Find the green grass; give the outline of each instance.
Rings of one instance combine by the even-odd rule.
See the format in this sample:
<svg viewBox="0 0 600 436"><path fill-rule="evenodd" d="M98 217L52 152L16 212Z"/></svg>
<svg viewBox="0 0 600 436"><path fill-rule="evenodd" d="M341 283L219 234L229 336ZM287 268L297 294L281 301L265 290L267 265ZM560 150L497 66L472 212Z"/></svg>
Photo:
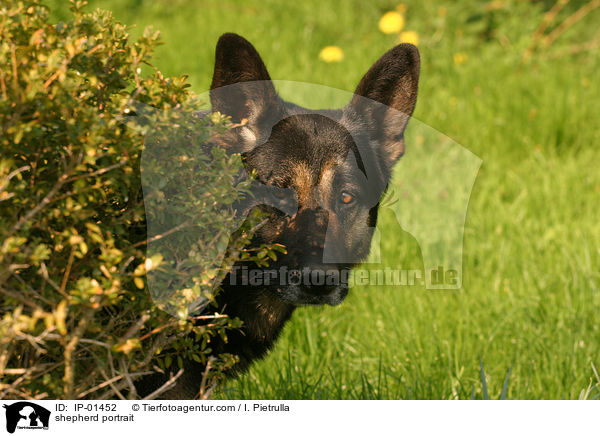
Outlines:
<svg viewBox="0 0 600 436"><path fill-rule="evenodd" d="M600 173L598 169L600 136L600 53L597 49L566 55L567 48L593 38L600 11L594 11L559 38L551 47L541 49L523 64L520 57L540 21L544 4L504 1L505 9L488 12L483 3L471 1L449 6L445 17L439 15L440 2L407 2L407 29L419 32L422 67L420 91L415 118L454 139L484 160L471 194L465 229L463 259L463 290L453 291L371 287L354 288L342 306L298 309L272 353L243 376L226 384L217 394L216 398L361 399L449 399L462 398L559 399L594 398L600 394L593 366L600 369L600 247ZM286 3L254 0L238 1L92 1L92 5L112 10L121 21L138 26L131 31L135 36L148 24L161 31L166 43L156 54L155 65L168 75L189 75L194 91L206 91L211 79L215 43L221 32L236 31L255 43L274 79L303 81L353 91L361 76L382 53L394 45L395 37L378 32L377 23L382 13L397 6L391 1L333 3L321 0ZM383 220L382 233L390 229L382 255L386 264L393 265L401 247L393 244L393 225ZM318 60L319 50L326 45L339 45L345 52L344 62L329 65ZM459 51L468 55L465 64L455 65L452 56Z"/></svg>

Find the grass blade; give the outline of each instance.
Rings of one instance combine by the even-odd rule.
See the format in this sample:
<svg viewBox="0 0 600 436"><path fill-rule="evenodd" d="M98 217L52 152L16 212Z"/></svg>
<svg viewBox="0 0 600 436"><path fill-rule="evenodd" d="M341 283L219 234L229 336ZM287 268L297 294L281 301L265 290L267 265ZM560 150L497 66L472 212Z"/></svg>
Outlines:
<svg viewBox="0 0 600 436"><path fill-rule="evenodd" d="M506 400L508 387L509 380L512 369L512 366L511 366L508 371L507 375L504 382L500 398L500 400Z"/></svg>
<svg viewBox="0 0 600 436"><path fill-rule="evenodd" d="M484 400L489 400L488 390L487 387L486 378L482 361L481 356L479 357L480 363L480 373L482 385L483 397Z"/></svg>

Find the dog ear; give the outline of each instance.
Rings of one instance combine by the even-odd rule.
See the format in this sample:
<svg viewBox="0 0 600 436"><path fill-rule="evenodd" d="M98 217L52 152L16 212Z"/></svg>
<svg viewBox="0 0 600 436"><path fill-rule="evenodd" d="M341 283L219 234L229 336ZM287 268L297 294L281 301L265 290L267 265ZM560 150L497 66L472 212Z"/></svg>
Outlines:
<svg viewBox="0 0 600 436"><path fill-rule="evenodd" d="M402 155L405 149L403 134L416 103L420 65L420 60L418 50L413 44L400 44L387 52L372 66L359 83L350 105L354 112L366 122L370 135L380 146L379 154L383 155L389 169Z"/></svg>
<svg viewBox="0 0 600 436"><path fill-rule="evenodd" d="M265 66L259 54L250 42L238 35L231 33L226 33L220 37L216 47L216 53L215 66L210 95L213 110L232 117L232 123L241 123L246 120L245 125L238 128L239 137L244 143L241 148L246 149L254 145L260 136L264 136L276 120L280 120L283 104L276 91Z"/></svg>

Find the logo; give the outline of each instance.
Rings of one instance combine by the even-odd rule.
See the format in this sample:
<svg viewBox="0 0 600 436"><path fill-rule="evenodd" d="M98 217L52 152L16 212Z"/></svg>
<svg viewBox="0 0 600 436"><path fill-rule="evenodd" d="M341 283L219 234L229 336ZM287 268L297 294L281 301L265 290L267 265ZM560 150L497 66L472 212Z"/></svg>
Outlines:
<svg viewBox="0 0 600 436"><path fill-rule="evenodd" d="M16 429L43 429L48 430L49 422L51 412L43 407L33 403L25 401L21 401L8 405L4 405L6 417L6 428L9 433L14 433Z"/></svg>

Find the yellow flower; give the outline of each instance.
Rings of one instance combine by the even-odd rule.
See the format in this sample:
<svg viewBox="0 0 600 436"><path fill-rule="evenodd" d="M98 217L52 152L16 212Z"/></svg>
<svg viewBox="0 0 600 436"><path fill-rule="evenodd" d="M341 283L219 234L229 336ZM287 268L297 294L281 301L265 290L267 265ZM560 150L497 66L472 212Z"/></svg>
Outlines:
<svg viewBox="0 0 600 436"><path fill-rule="evenodd" d="M453 55L453 60L455 65L459 65L463 64L467 61L467 57L466 53L462 52L458 52Z"/></svg>
<svg viewBox="0 0 600 436"><path fill-rule="evenodd" d="M405 31L400 34L399 41L402 43L409 43L418 46L419 40L418 34L414 31Z"/></svg>
<svg viewBox="0 0 600 436"><path fill-rule="evenodd" d="M398 12L392 11L384 14L381 18L379 22L379 28L383 33L387 34L391 34L396 33L401 31L404 26L405 22L404 17Z"/></svg>
<svg viewBox="0 0 600 436"><path fill-rule="evenodd" d="M397 5L396 10L398 12L401 14L404 14L406 12L407 8L407 6L405 4L401 3Z"/></svg>
<svg viewBox="0 0 600 436"><path fill-rule="evenodd" d="M344 54L341 48L334 46L326 46L321 50L319 54L319 58L325 62L339 62L344 59Z"/></svg>

